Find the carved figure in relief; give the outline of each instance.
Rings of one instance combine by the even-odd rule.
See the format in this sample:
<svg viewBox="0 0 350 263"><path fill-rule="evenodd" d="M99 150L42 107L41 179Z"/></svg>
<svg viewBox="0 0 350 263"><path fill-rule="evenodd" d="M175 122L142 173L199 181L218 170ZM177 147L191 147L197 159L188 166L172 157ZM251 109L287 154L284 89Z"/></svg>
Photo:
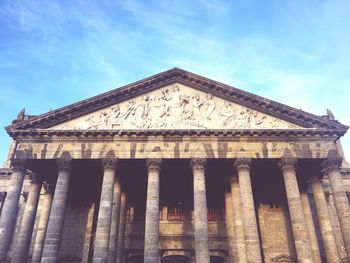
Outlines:
<svg viewBox="0 0 350 263"><path fill-rule="evenodd" d="M239 119L239 127L242 128L252 128L252 126L259 125L263 123L263 122L266 118L266 116L260 117L259 116L257 111L254 111L247 108L242 108L244 109L240 112Z"/></svg>
<svg viewBox="0 0 350 263"><path fill-rule="evenodd" d="M206 116L207 120L211 120L213 116L214 111L216 107L215 103L213 99L213 97L211 93L209 93L207 94L206 109Z"/></svg>
<svg viewBox="0 0 350 263"><path fill-rule="evenodd" d="M109 118L108 123L109 128L112 128L116 126L120 126L122 125L121 114L122 116L119 105L114 105L116 106L111 107L111 113Z"/></svg>
<svg viewBox="0 0 350 263"><path fill-rule="evenodd" d="M231 103L229 102L224 102L224 107L223 105L220 109L220 116L224 117L223 122L222 120L222 125L225 127L232 123L232 122L234 118L234 110Z"/></svg>
<svg viewBox="0 0 350 263"><path fill-rule="evenodd" d="M195 126L200 127L204 126L203 125L203 120L201 112L201 109L204 104L204 102L203 102L198 94L197 94L193 97L192 98L192 117L194 121L192 124Z"/></svg>

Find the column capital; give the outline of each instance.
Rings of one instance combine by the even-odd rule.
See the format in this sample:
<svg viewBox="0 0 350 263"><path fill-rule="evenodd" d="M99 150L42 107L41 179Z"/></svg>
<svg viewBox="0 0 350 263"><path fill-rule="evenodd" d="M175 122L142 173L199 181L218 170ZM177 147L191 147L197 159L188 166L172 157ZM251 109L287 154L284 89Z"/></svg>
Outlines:
<svg viewBox="0 0 350 263"><path fill-rule="evenodd" d="M240 169L245 168L249 170L250 170L252 161L251 158L237 158L234 162L234 166L235 170L239 170Z"/></svg>
<svg viewBox="0 0 350 263"><path fill-rule="evenodd" d="M71 169L71 163L72 159L70 158L69 158L63 157L65 158L60 158L56 159L56 162L58 170L66 170L70 171Z"/></svg>
<svg viewBox="0 0 350 263"><path fill-rule="evenodd" d="M162 163L162 159L158 158L149 158L147 159L146 160L146 166L148 171L154 170L158 170L158 172L161 168Z"/></svg>
<svg viewBox="0 0 350 263"><path fill-rule="evenodd" d="M52 192L52 186L47 182L43 182L43 186L45 191L45 194L51 194Z"/></svg>
<svg viewBox="0 0 350 263"><path fill-rule="evenodd" d="M11 161L11 167L13 171L20 171L25 172L26 166L26 159L24 158L12 158Z"/></svg>
<svg viewBox="0 0 350 263"><path fill-rule="evenodd" d="M116 170L117 166L118 159L116 158L106 158L102 159L102 166L104 170Z"/></svg>
<svg viewBox="0 0 350 263"><path fill-rule="evenodd" d="M41 182L41 177L32 171L30 170L28 170L28 175L30 179L31 184L40 184Z"/></svg>
<svg viewBox="0 0 350 263"><path fill-rule="evenodd" d="M293 157L282 157L279 162L278 164L281 170L284 171L285 169L289 169L296 170L297 159Z"/></svg>
<svg viewBox="0 0 350 263"><path fill-rule="evenodd" d="M230 183L234 183L239 181L238 178L237 174L234 174L229 177L229 181Z"/></svg>
<svg viewBox="0 0 350 263"><path fill-rule="evenodd" d="M206 166L206 158L191 158L191 166L193 170L204 170Z"/></svg>
<svg viewBox="0 0 350 263"><path fill-rule="evenodd" d="M342 158L338 157L328 157L321 163L322 171L326 173L327 173L334 170L338 170L341 166L342 162Z"/></svg>

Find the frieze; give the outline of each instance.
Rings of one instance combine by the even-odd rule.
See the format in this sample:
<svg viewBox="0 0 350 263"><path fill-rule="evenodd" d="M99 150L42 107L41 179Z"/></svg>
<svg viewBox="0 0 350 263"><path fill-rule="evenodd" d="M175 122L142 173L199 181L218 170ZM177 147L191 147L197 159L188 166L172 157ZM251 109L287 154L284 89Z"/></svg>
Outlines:
<svg viewBox="0 0 350 263"><path fill-rule="evenodd" d="M298 129L302 127L287 122L235 103L230 102L214 96L210 93L205 93L180 84L174 84L128 100L112 106L51 128L55 130L107 130L130 129Z"/></svg>

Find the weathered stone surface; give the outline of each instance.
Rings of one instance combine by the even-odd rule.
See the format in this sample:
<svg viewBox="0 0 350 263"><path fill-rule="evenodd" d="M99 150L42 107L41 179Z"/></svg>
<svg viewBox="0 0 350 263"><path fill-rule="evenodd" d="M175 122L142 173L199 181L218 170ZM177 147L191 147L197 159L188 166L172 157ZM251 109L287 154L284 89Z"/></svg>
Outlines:
<svg viewBox="0 0 350 263"><path fill-rule="evenodd" d="M45 191L45 195L43 195L44 201L41 209L41 213L38 225L38 229L36 233L36 236L33 250L32 261L34 263L39 263L41 260L42 253L44 245L45 237L47 229L52 202L52 190L49 185L50 184L44 183Z"/></svg>
<svg viewBox="0 0 350 263"><path fill-rule="evenodd" d="M325 251L327 262L332 263L337 263L342 262L338 254L337 246L333 229L330 215L328 210L327 203L324 192L321 182L319 178L313 175L311 182L312 190L315 202L317 213L317 215Z"/></svg>
<svg viewBox="0 0 350 263"><path fill-rule="evenodd" d="M36 213L39 200L41 185L42 183L40 178L36 175L31 172L31 184L26 206L25 209L20 228L19 236L17 238L12 258L12 262L20 263L28 261L27 260L30 244Z"/></svg>
<svg viewBox="0 0 350 263"><path fill-rule="evenodd" d="M237 262L236 259L237 259L236 242L234 228L233 208L232 203L232 194L230 193L226 193L225 196L225 219L226 231L228 246L229 262Z"/></svg>
<svg viewBox="0 0 350 263"><path fill-rule="evenodd" d="M95 245L94 249L93 262L107 262L108 258L108 253L110 234L111 220L112 216L113 198L114 183L115 179L116 159L103 159L103 166L104 169L103 174L103 178L98 217L97 223Z"/></svg>
<svg viewBox="0 0 350 263"><path fill-rule="evenodd" d="M144 261L146 263L154 263L158 262L159 254L159 185L160 175L161 159L147 159L146 164L148 171L148 180L147 191L146 208L145 231Z"/></svg>
<svg viewBox="0 0 350 263"><path fill-rule="evenodd" d="M341 231L343 238L348 260L350 263L350 206L348 198L345 191L344 186L340 172L341 159L337 158L329 158L325 161L324 166L328 175L333 195L336 209L338 217L340 224Z"/></svg>
<svg viewBox="0 0 350 263"><path fill-rule="evenodd" d="M24 177L25 173L25 167L26 161L23 159L13 159L11 163L12 168L13 172L7 187L7 193L5 201L2 209L0 221L0 262L5 262L7 254L9 248L13 233L16 221L17 213L18 209L17 208Z"/></svg>
<svg viewBox="0 0 350 263"><path fill-rule="evenodd" d="M127 198L125 193L123 191L121 195L120 208L119 226L118 230L117 257L116 263L123 263L124 257L124 244L125 232L126 218L127 202Z"/></svg>
<svg viewBox="0 0 350 263"><path fill-rule="evenodd" d="M284 179L289 210L293 232L294 241L296 249L298 261L299 262L309 263L313 261L310 243L307 228L306 222L304 214L297 180L296 176L295 169L296 160L289 157L280 159L280 166L282 170Z"/></svg>
<svg viewBox="0 0 350 263"><path fill-rule="evenodd" d="M235 242L234 244L236 248L236 252L234 255L234 261L232 262L239 262L241 263L246 262L246 249L244 233L244 228L242 210L242 206L240 194L240 189L239 185L238 178L237 176L233 176L232 175L230 185L231 183L232 204L233 216L234 228Z"/></svg>
<svg viewBox="0 0 350 263"><path fill-rule="evenodd" d="M253 196L250 174L251 159L244 158L240 158L235 161L234 165L237 171L239 182L240 194L242 206L242 214L244 229L245 242L246 248L247 262L262 262L259 237Z"/></svg>
<svg viewBox="0 0 350 263"><path fill-rule="evenodd" d="M71 173L70 169L71 161L70 159L57 159L58 172L58 176L50 213L49 221L46 233L44 245L41 262L46 263L57 262L58 260L59 249L61 241L63 226L66 204L67 203L68 191L70 181Z"/></svg>
<svg viewBox="0 0 350 263"><path fill-rule="evenodd" d="M206 192L205 175L205 171L206 159L193 158L195 159L191 159L191 163L193 172L194 198L194 205L195 227L195 246L196 262L209 263L209 259L208 234L208 229L207 206Z"/></svg>

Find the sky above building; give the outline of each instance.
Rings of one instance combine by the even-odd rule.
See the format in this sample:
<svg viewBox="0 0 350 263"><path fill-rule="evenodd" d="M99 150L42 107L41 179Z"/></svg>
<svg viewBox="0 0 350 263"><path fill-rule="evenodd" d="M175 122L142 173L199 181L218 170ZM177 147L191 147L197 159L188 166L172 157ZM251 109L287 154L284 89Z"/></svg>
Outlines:
<svg viewBox="0 0 350 263"><path fill-rule="evenodd" d="M342 124L350 125L350 15L350 0L261 1L253 0L230 1L218 0L141 1L125 0L120 1L104 0L96 1L90 0L42 0L38 1L0 0L0 127L8 126L24 106L28 115L38 115L141 79L174 67L181 68L317 115L325 115L328 107L336 117ZM5 161L10 142L8 134L2 129L0 133L0 165ZM345 155L350 159L350 132L342 140Z"/></svg>

